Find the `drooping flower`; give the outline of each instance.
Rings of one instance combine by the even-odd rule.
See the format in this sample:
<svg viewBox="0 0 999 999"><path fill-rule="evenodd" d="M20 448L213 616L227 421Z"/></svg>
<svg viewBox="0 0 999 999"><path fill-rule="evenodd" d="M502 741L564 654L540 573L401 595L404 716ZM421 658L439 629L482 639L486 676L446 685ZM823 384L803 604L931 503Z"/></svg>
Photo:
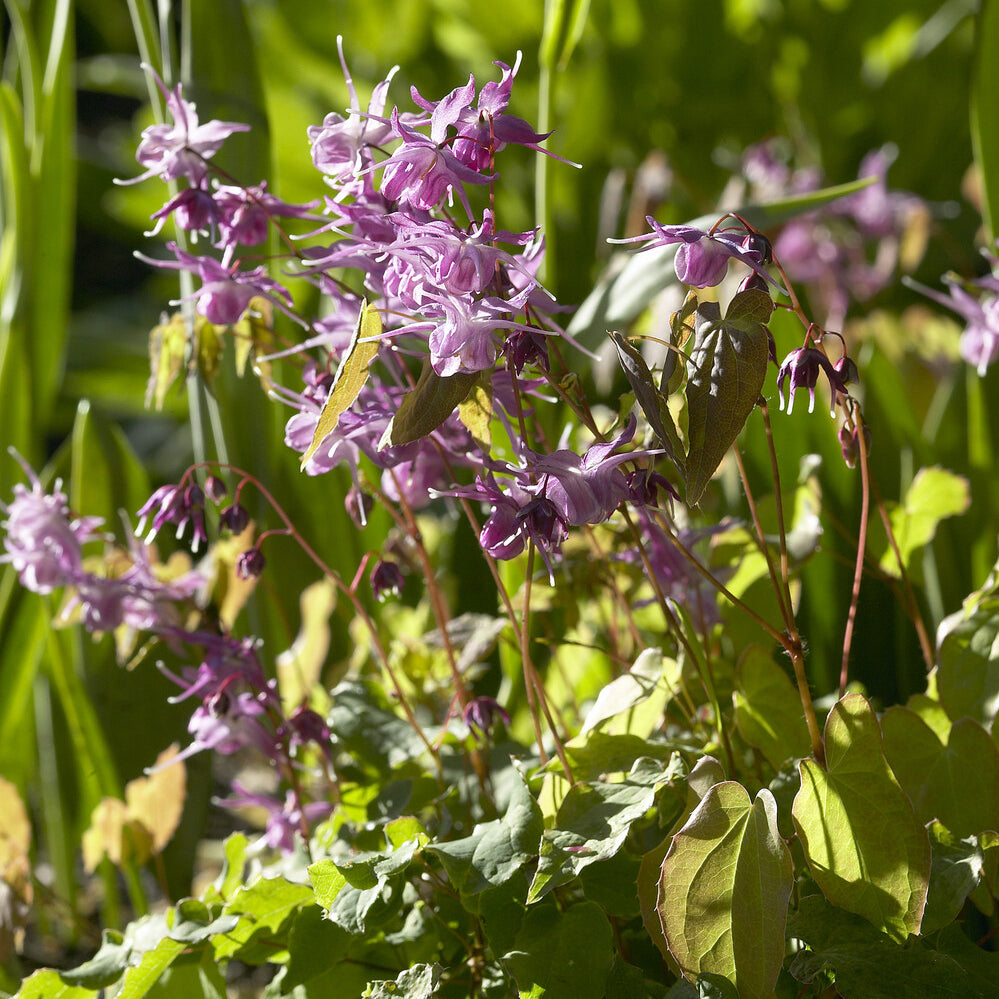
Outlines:
<svg viewBox="0 0 999 999"><path fill-rule="evenodd" d="M832 389L831 415L835 415L835 405L837 393L847 391L845 373L838 370L823 351L813 347L802 347L790 352L782 363L778 372L777 385L780 409L784 410L784 397L783 393L785 382L789 382L789 395L787 403L787 413L791 416L796 390L805 389L809 392L809 413L814 410L815 390L820 372L825 372Z"/></svg>
<svg viewBox="0 0 999 999"><path fill-rule="evenodd" d="M327 113L321 126L311 126L306 130L312 147L312 159L317 169L334 180L342 182L356 177L370 162L369 147L383 145L393 137L391 128L381 117L384 111L389 85L399 66L392 67L386 78L374 87L366 114L361 112L359 99L343 53L342 36L337 36L337 48L350 100L346 117L336 112Z"/></svg>
<svg viewBox="0 0 999 999"><path fill-rule="evenodd" d="M989 366L999 358L999 280L988 277L969 284L983 289L982 294L973 294L955 278L944 276L948 287L947 295L910 280L905 281L911 287L961 316L966 324L959 341L959 347L962 358L974 367L980 377L984 377Z"/></svg>
<svg viewBox="0 0 999 999"><path fill-rule="evenodd" d="M761 234L722 230L711 233L692 225L662 225L650 215L646 220L652 229L652 233L630 238L609 240L614 243L645 242L642 250L679 243L674 260L674 269L679 280L690 287L702 288L716 286L724 277L730 260L735 259L745 264L772 284L778 284L765 270L769 247L752 238Z"/></svg>

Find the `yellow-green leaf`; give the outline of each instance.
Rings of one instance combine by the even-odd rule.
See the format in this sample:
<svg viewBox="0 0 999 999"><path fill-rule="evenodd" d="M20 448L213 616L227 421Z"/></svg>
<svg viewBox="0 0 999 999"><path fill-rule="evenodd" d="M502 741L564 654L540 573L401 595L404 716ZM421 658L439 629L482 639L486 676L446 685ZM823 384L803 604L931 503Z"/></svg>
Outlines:
<svg viewBox="0 0 999 999"><path fill-rule="evenodd" d="M941 740L917 714L906 708L896 706L887 711L882 720L886 754L897 779L912 801L917 814L924 824L936 818L952 833L960 838L999 828L999 749L987 731L973 719L964 717L951 727L946 740Z"/></svg>
<svg viewBox="0 0 999 999"><path fill-rule="evenodd" d="M459 405L459 417L478 445L488 454L491 444L491 421L493 410L493 403L490 380L481 376L476 382L467 396Z"/></svg>
<svg viewBox="0 0 999 999"><path fill-rule="evenodd" d="M658 910L669 949L686 977L692 981L707 973L722 975L735 986L741 999L771 999L784 957L787 908L794 872L789 850L777 831L777 805L770 791L762 788L753 803L742 785L728 780L711 788L675 838L662 864Z"/></svg>
<svg viewBox="0 0 999 999"><path fill-rule="evenodd" d="M810 742L800 699L789 677L760 646L751 646L742 657L738 665L737 686L733 694L736 725L748 744L760 750L774 769L779 769L787 759L807 756Z"/></svg>
<svg viewBox="0 0 999 999"><path fill-rule="evenodd" d="M380 314L375 306L362 302L358 322L346 353L341 361L328 397L321 412L311 443L302 457L300 465L303 469L328 435L335 430L341 415L356 399L368 377L370 364L378 352L382 330Z"/></svg>
<svg viewBox="0 0 999 999"><path fill-rule="evenodd" d="M799 763L801 784L791 813L813 878L831 903L861 916L900 941L919 930L926 899L931 859L927 833L887 763L878 720L865 697L853 693L835 704L828 717L825 728L826 769L810 758Z"/></svg>

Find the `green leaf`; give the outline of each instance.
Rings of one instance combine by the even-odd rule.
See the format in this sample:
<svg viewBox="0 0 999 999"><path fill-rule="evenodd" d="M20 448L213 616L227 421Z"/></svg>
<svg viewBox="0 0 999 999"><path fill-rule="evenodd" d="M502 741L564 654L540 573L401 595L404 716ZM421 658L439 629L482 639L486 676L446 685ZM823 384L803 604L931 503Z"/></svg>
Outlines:
<svg viewBox="0 0 999 999"><path fill-rule="evenodd" d="M47 969L36 971L23 981L14 999L96 999L98 991L87 987L69 984L64 981L56 971Z"/></svg>
<svg viewBox="0 0 999 999"><path fill-rule="evenodd" d="M423 850L439 857L454 887L466 896L476 894L508 880L537 855L543 831L543 820L540 807L523 778L518 772L507 810L502 819L476 825L470 836L446 843L428 844Z"/></svg>
<svg viewBox="0 0 999 999"><path fill-rule="evenodd" d="M296 916L290 932L288 948L290 956L285 976L282 982L282 991L286 992L298 985L303 985L326 974L347 955L351 935L340 926L327 919L321 905L307 905Z"/></svg>
<svg viewBox="0 0 999 999"><path fill-rule="evenodd" d="M144 953L138 965L127 970L124 976L121 987L115 999L140 999L151 991L164 974L185 950L185 944L165 937L154 948ZM185 990L183 994L196 999L198 993Z"/></svg>
<svg viewBox="0 0 999 999"><path fill-rule="evenodd" d="M406 444L425 437L438 427L465 400L479 379L478 372L467 373L463 372L443 377L436 374L428 357L424 363L416 386L404 396L397 411L384 432L378 444L378 449Z"/></svg>
<svg viewBox="0 0 999 999"><path fill-rule="evenodd" d="M910 486L901 505L890 508L889 519L905 570L909 572L913 567L913 556L934 538L939 524L943 519L965 513L970 503L970 488L967 479L939 467L921 468ZM883 572L898 579L901 575L898 560L889 542L879 519L873 524L872 555L880 554L879 566Z"/></svg>
<svg viewBox="0 0 999 999"><path fill-rule="evenodd" d="M778 770L788 759L804 757L809 753L810 741L799 697L790 679L765 650L758 646L752 646L742 656L737 667L736 688L732 695L735 709L735 721L740 733L749 745L760 750L774 769Z"/></svg>
<svg viewBox="0 0 999 999"><path fill-rule="evenodd" d="M617 350L620 363L639 405L669 458L683 475L685 467L685 449L676 428L665 397L656 386L652 374L640 352L619 333L614 331L609 334Z"/></svg>
<svg viewBox="0 0 999 999"><path fill-rule="evenodd" d="M658 847L643 855L638 874L638 897L643 924L650 937L675 975L681 975L681 971L670 953L657 908L662 864L672 843L673 834L681 829L712 786L724 782L724 772L717 760L710 756L701 756L689 773L686 784L686 805L674 823L670 835L666 836Z"/></svg>
<svg viewBox="0 0 999 999"><path fill-rule="evenodd" d="M224 846L224 860L222 870L215 884L215 888L222 900L229 900L243 884L247 861L246 855L249 844L246 836L242 833L237 832L230 835L226 840Z"/></svg>
<svg viewBox="0 0 999 999"><path fill-rule="evenodd" d="M767 330L758 317L764 310L756 295L769 300L765 293L751 290L739 294L733 299L723 321L718 303L704 302L697 307L693 344L688 346L686 397L688 413L688 448L686 470L687 505L696 505L720 462L736 439L760 397L769 358Z"/></svg>
<svg viewBox="0 0 999 999"><path fill-rule="evenodd" d="M926 906L921 927L923 935L929 934L953 922L958 916L968 896L981 881L984 867L984 856L975 837L959 840L939 822L931 822L928 828L931 843L932 865Z"/></svg>
<svg viewBox="0 0 999 999"><path fill-rule="evenodd" d="M633 823L641 818L654 806L658 789L685 775L685 768L678 753L674 753L667 765L651 759L639 759L624 780L610 782L598 781L577 783L570 788L558 809L553 829L546 829L537 871L528 894L528 903L536 901L552 889L568 882L590 864L613 857L622 847Z"/></svg>
<svg viewBox="0 0 999 999"><path fill-rule="evenodd" d="M327 910L327 918L350 933L360 934L367 932L369 917L375 908L389 897L393 886L401 883L402 876L421 846L421 838L413 838L390 853L362 854L351 858L350 862L324 860L310 866L309 875L315 890L315 900Z"/></svg>
<svg viewBox="0 0 999 999"><path fill-rule="evenodd" d="M937 680L940 700L951 719L956 720L966 715L988 727L999 711L999 599L989 598L984 600L963 620L948 629L939 647Z"/></svg>
<svg viewBox="0 0 999 999"><path fill-rule="evenodd" d="M662 864L658 910L669 949L687 978L694 980L703 973L721 975L735 985L742 999L771 997L785 953L784 928L793 875L791 856L777 830L776 802L768 789L761 789L753 803L742 785L728 780L712 787L676 836Z"/></svg>
<svg viewBox="0 0 999 999"><path fill-rule="evenodd" d="M224 915L238 915L239 920L236 926L224 934L213 937L216 957L220 959L236 957L248 964L263 964L275 959L281 948L274 945L275 939L282 940L282 933L287 930L298 911L304 906L315 902L315 897L310 887L293 883L279 877L275 878L261 878L248 886L241 887L224 907Z"/></svg>
<svg viewBox="0 0 999 999"><path fill-rule="evenodd" d="M629 671L615 678L599 691L594 704L587 713L579 732L582 736L595 727L621 713L630 710L650 697L663 679L663 657L660 649L646 649L638 657Z"/></svg>
<svg viewBox="0 0 999 999"><path fill-rule="evenodd" d="M950 953L932 950L921 938L912 937L904 943L898 943L860 917L833 906L819 895L802 898L798 911L788 922L788 936L807 943L808 949L797 952L790 966L791 973L801 982L810 982L827 970L834 973L836 991L845 999L992 999L995 994L995 981L999 979L999 959L994 954L986 955L993 967L992 976L987 986Z"/></svg>
<svg viewBox="0 0 999 999"><path fill-rule="evenodd" d="M90 989L104 988L117 980L130 965L133 952L133 943L125 939L121 933L113 930L104 929L100 948L91 959L71 970L62 973L63 981Z"/></svg>
<svg viewBox="0 0 999 999"><path fill-rule="evenodd" d="M327 716L327 724L337 735L338 742L360 761L369 762L376 767L391 769L422 754L427 748L412 726L389 709L387 702L378 686L367 681L351 680L340 683L329 693L332 703Z"/></svg>
<svg viewBox="0 0 999 999"><path fill-rule="evenodd" d="M169 931L170 938L186 944L195 944L205 941L214 934L226 933L233 929L239 921L239 917L232 915L218 915L199 899L189 898L179 901L175 907L173 921Z"/></svg>
<svg viewBox="0 0 999 999"><path fill-rule="evenodd" d="M965 717L951 727L947 740L943 742L918 715L907 708L896 706L886 712L881 721L887 758L897 779L910 798L921 821L925 823L937 819L959 838L991 829L999 831L999 749L988 732L972 719Z"/></svg>
<svg viewBox="0 0 999 999"><path fill-rule="evenodd" d="M381 343L382 325L380 314L376 306L363 301L353 335L346 352L340 362L329 394L320 413L311 443L302 456L299 467L303 469L325 440L336 428L341 415L353 404L368 378L370 365L376 356Z"/></svg>
<svg viewBox="0 0 999 999"><path fill-rule="evenodd" d="M536 906L528 911L513 949L501 958L513 974L522 999L544 996L548 999L603 999L606 980L615 957L612 930L605 914L594 902L581 902L561 912L553 905Z"/></svg>
<svg viewBox="0 0 999 999"><path fill-rule="evenodd" d="M826 721L824 737L826 769L810 758L799 763L801 784L791 812L813 878L831 903L861 915L899 940L919 931L930 872L930 852L927 833L887 764L877 719L865 697L852 693L835 704Z"/></svg>
<svg viewBox="0 0 999 999"><path fill-rule="evenodd" d="M369 999L430 999L436 993L442 968L438 965L418 964L400 973L394 981L373 981L361 995Z"/></svg>

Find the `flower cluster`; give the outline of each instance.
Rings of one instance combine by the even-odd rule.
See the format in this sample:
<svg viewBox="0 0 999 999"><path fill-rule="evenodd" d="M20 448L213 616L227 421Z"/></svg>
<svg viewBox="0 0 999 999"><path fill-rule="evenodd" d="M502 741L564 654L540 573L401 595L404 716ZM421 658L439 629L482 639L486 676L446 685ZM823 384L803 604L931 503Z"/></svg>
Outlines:
<svg viewBox="0 0 999 999"><path fill-rule="evenodd" d="M149 548L132 537L125 560L107 560L103 573L92 571L84 559L83 546L90 542L101 542L106 539L96 531L103 523L100 518L73 516L59 481L49 494L31 468L22 463L31 486L15 485L14 499L8 504L0 503L0 508L7 517L3 522L5 552L0 561L12 564L25 588L44 595L59 589L68 589L71 595L61 613L65 620L78 611L88 631L108 632L124 626L144 632L174 625L181 617L181 605L196 597L208 581L197 568L170 580L162 580L155 569Z"/></svg>

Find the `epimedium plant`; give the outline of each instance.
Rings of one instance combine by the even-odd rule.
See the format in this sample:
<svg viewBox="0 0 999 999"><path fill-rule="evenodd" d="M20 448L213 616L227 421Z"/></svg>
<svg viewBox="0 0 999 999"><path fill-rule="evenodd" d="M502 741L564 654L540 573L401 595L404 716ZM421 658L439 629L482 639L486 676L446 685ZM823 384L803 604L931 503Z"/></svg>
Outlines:
<svg viewBox="0 0 999 999"><path fill-rule="evenodd" d="M4 508L5 556L27 590L64 595L54 621L112 635L123 664L164 671L190 706L190 742L98 807L83 847L89 870L105 856L122 870L137 917L106 931L94 958L71 970L40 969L24 979L17 996L225 995L227 974L266 966L265 996L872 996L993 995L999 815L995 574L931 637L917 598L913 567L941 521L968 508L967 481L942 467L925 467L897 506L884 503L874 485L858 370L839 331L844 294L890 278L851 248L812 299L828 313L817 323L799 296L815 227L838 227L880 242L897 236L916 201L886 191L883 156L857 185L675 226L649 219L636 267L672 267L687 293L665 327L638 340L612 332L626 394L597 406L575 364L587 354L542 281L544 234L503 230L495 196L508 146L548 155L544 134L510 111L519 60L479 87L474 78L435 101L412 89L413 108L388 107L392 71L362 108L340 50L352 106L308 130L323 196L308 204L286 204L260 178L235 178L212 161L242 123L200 120L193 104L149 69L168 113L139 143L140 181L173 185L153 228L175 227L166 258L142 254L150 266L179 271L182 292L151 337L150 401L161 402L178 379L212 381L231 362L289 411L284 440L317 488L334 469L347 468L351 486L339 500L369 547L350 579L331 563L337 539L307 537L281 502L281 480L206 456L148 498L122 545L29 468ZM820 552L821 469L804 454L794 484L780 474L781 427L765 396L772 363L780 409L828 395L840 452L863 496L837 690L813 697L798 619L801 568ZM194 896L147 911L142 865L155 863L180 818L184 760L200 752L257 761L270 780L257 788L234 781L220 806L257 815L262 834L229 836L219 877ZM928 674L926 691L881 713L849 679L854 625L867 571L891 581L919 639ZM276 654L253 637L242 612L277 545L297 544L315 569L302 593L302 632L292 648ZM2 873L11 943L30 906L30 827L14 787L4 785ZM467 522L494 588L496 613L458 614L442 560L459 521ZM988 279L950 294L971 325L963 353L983 370L995 356ZM350 604L352 649L331 670L325 621L335 600ZM758 496L741 452L746 435L763 438L774 492ZM746 513L716 515L719 474L740 485ZM193 553L162 561L155 542L169 526ZM792 215L794 228L771 241L766 224ZM771 160L759 149L747 161L757 182ZM880 551L865 535L875 510L884 534ZM777 363L776 327L796 345ZM318 315L303 316L299 300L320 300Z"/></svg>

